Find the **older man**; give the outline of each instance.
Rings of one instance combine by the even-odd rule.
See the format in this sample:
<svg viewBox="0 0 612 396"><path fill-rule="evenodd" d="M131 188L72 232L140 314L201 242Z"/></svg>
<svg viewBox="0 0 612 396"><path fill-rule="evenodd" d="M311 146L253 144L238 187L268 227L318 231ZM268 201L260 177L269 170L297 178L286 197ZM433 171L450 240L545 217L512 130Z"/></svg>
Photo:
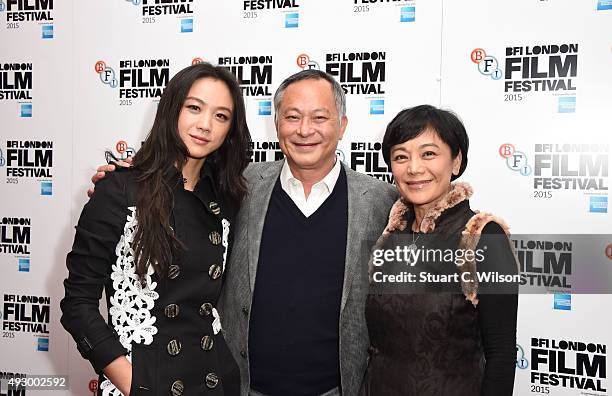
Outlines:
<svg viewBox="0 0 612 396"><path fill-rule="evenodd" d="M357 395L367 360L368 335L364 315L364 304L368 289L367 261L367 243L375 240L385 226L388 212L397 195L390 185L354 171L339 161L335 152L347 126L345 95L339 84L329 74L308 69L291 76L281 83L274 97L275 121L279 142L286 160L253 164L244 172L249 184L249 193L238 215L238 228L220 306L227 340L241 367L243 393L271 395Z"/></svg>
<svg viewBox="0 0 612 396"><path fill-rule="evenodd" d="M241 368L242 395L357 395L367 362L368 335L364 314L365 299L368 292L368 245L378 237L385 226L389 210L396 198L396 191L390 185L354 171L339 161L335 153L347 125L345 94L339 84L328 74L313 69L294 74L281 83L274 97L275 121L279 142L286 160L251 164L245 172L249 190L238 215L235 239L222 296L219 305L225 337Z"/></svg>

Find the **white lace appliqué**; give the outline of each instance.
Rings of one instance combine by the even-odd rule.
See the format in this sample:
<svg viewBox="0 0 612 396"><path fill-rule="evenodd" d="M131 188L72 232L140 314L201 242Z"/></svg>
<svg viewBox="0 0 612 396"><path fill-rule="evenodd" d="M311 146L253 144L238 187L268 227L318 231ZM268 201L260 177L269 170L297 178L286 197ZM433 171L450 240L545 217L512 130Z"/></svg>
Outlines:
<svg viewBox="0 0 612 396"><path fill-rule="evenodd" d="M222 220L222 228L223 226L222 235L222 246L224 247L223 260L223 272L225 272L226 261L228 248L228 240L230 229L230 222L224 218Z"/></svg>
<svg viewBox="0 0 612 396"><path fill-rule="evenodd" d="M222 329L220 316L216 308L213 308L212 312L214 319L212 325L214 335L217 335Z"/></svg>
<svg viewBox="0 0 612 396"><path fill-rule="evenodd" d="M149 265L143 286L135 272L135 261L132 244L137 225L135 214L135 207L129 207L130 213L124 226L124 232L117 245L115 253L117 257L116 263L112 267L111 277L113 284L114 294L110 298L111 306L109 310L112 323L119 336L119 341L129 352L126 357L131 363L131 348L132 342L147 345L151 344L154 336L158 331L154 325L156 318L150 314L155 302L160 296L155 290L157 283L152 281L151 276L154 272L153 268ZM121 392L105 377L100 386L103 396L122 396Z"/></svg>
<svg viewBox="0 0 612 396"><path fill-rule="evenodd" d="M222 246L224 247L223 258L223 262L222 271L225 272L226 263L228 248L229 241L230 223L227 219L223 218L222 221ZM213 315L214 319L212 325L214 334L217 335L222 329L220 316L216 308L213 308Z"/></svg>

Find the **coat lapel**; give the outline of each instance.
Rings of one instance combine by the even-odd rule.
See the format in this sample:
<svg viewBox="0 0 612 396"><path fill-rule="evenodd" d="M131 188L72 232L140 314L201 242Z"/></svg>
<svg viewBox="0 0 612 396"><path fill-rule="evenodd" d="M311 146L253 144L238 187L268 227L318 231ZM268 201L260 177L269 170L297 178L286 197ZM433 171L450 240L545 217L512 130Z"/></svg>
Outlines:
<svg viewBox="0 0 612 396"><path fill-rule="evenodd" d="M254 289L260 248L264 223L269 203L273 188L280 174L284 161L277 161L262 169L254 182L250 192L251 196L249 204L248 230L247 232L249 270L251 293Z"/></svg>
<svg viewBox="0 0 612 396"><path fill-rule="evenodd" d="M353 279L359 271L364 270L359 266L367 264L360 261L363 259L363 251L366 247L365 242L365 234L368 224L368 215L370 211L368 205L368 200L363 196L368 193L366 186L362 184L358 178L356 178L353 171L345 166L347 179L348 195L348 223L344 279L341 302L341 313L346 304Z"/></svg>

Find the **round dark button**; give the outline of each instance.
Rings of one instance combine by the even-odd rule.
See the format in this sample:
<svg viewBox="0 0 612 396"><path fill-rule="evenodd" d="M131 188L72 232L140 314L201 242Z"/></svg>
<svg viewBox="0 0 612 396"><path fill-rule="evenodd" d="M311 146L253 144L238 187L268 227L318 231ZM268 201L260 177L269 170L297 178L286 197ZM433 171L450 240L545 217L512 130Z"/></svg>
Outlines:
<svg viewBox="0 0 612 396"><path fill-rule="evenodd" d="M206 386L210 389L214 389L218 384L219 382L219 377L214 373L208 373L205 378L205 382Z"/></svg>
<svg viewBox="0 0 612 396"><path fill-rule="evenodd" d="M213 338L207 335L201 338L201 348L205 351L209 351L212 349L214 342Z"/></svg>
<svg viewBox="0 0 612 396"><path fill-rule="evenodd" d="M172 340L168 343L167 347L167 351L169 355L174 356L178 355L180 353L182 346L179 340Z"/></svg>
<svg viewBox="0 0 612 396"><path fill-rule="evenodd" d="M177 278L178 277L180 273L180 269L178 265L171 265L168 269L168 278L173 279Z"/></svg>
<svg viewBox="0 0 612 396"><path fill-rule="evenodd" d="M184 390L184 384L181 380L177 380L172 383L170 391L173 396L180 396L183 394Z"/></svg>
<svg viewBox="0 0 612 396"><path fill-rule="evenodd" d="M222 274L222 269L219 265L215 264L214 264L210 266L209 271L209 276L214 280L218 279Z"/></svg>
<svg viewBox="0 0 612 396"><path fill-rule="evenodd" d="M219 245L221 242L221 235L216 231L212 231L211 233L210 231L209 238L210 242L214 245Z"/></svg>
<svg viewBox="0 0 612 396"><path fill-rule="evenodd" d="M246 356L248 356L246 351L245 350L241 350L240 352L240 356L245 359L248 357Z"/></svg>
<svg viewBox="0 0 612 396"><path fill-rule="evenodd" d="M209 204L209 208L215 215L219 215L221 210L220 209L219 205L216 202L212 201Z"/></svg>
<svg viewBox="0 0 612 396"><path fill-rule="evenodd" d="M243 306L242 309L243 314L246 316L250 315L249 314L249 308L247 306Z"/></svg>
<svg viewBox="0 0 612 396"><path fill-rule="evenodd" d="M200 306L199 310L199 314L203 317L208 316L212 313L213 307L211 303L204 303Z"/></svg>
<svg viewBox="0 0 612 396"><path fill-rule="evenodd" d="M180 310L178 305L176 304L170 304L166 306L164 310L165 316L169 318L174 318L178 316Z"/></svg>

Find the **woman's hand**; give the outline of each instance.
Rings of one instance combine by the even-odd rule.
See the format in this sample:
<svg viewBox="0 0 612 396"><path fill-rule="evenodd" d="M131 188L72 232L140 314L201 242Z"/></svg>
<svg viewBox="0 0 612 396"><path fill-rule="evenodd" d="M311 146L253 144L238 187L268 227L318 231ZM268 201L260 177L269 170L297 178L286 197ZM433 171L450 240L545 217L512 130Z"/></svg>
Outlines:
<svg viewBox="0 0 612 396"><path fill-rule="evenodd" d="M103 369L105 375L117 388L124 396L129 396L132 380L132 366L125 356L120 356Z"/></svg>

